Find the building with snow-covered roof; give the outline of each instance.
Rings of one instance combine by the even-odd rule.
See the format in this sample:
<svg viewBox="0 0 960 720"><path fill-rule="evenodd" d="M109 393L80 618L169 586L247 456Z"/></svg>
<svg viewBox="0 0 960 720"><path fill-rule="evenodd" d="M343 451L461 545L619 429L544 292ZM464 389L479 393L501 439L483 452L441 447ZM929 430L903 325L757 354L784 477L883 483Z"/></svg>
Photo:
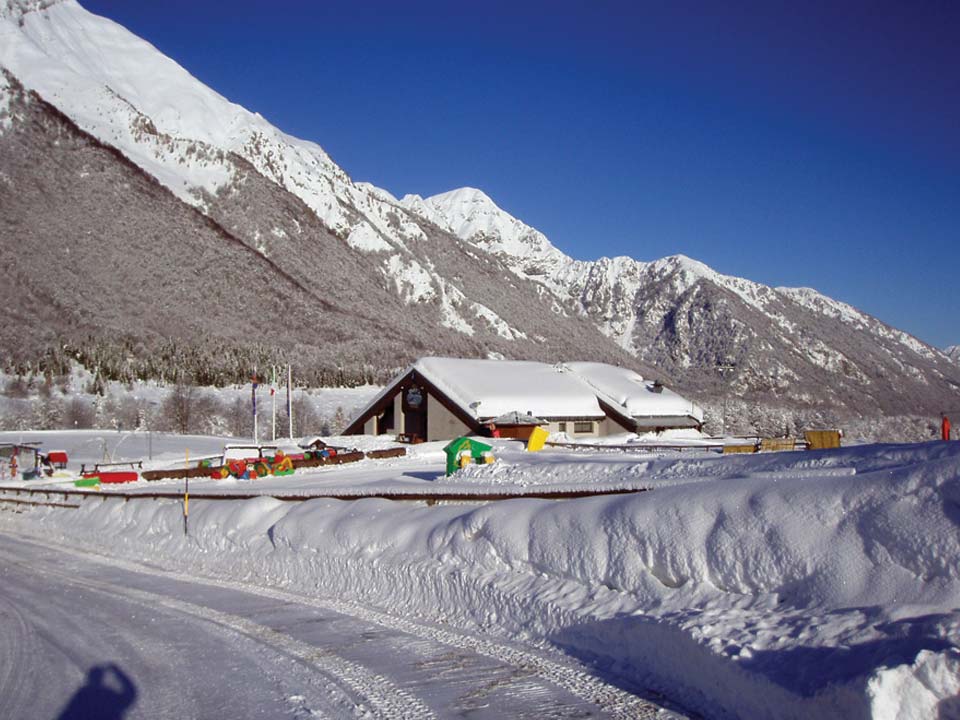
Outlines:
<svg viewBox="0 0 960 720"><path fill-rule="evenodd" d="M487 434L498 418L512 414L537 418L549 432L563 432L576 437L602 436L631 431L701 426L703 415L699 408L660 386L645 382L635 373L620 376L622 369L598 363L549 364L537 362L426 357L414 363L398 376L351 421L343 434L394 434L413 441L450 439L467 434ZM662 422L656 423L657 398L662 400ZM649 401L643 393L653 396Z"/></svg>
<svg viewBox="0 0 960 720"><path fill-rule="evenodd" d="M701 428L705 414L700 407L665 387L661 383L645 379L637 373L629 369L596 362L572 362L564 364L566 368L596 392L598 400L607 414L615 413L622 416L621 421L634 432L645 432L673 428Z"/></svg>

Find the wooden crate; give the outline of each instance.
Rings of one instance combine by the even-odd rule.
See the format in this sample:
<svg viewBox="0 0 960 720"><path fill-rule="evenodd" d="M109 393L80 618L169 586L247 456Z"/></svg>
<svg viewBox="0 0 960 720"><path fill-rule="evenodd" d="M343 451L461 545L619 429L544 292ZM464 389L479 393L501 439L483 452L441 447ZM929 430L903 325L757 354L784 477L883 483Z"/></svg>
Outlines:
<svg viewBox="0 0 960 720"><path fill-rule="evenodd" d="M760 451L767 452L775 452L792 451L796 449L796 440L792 438L762 438L760 446Z"/></svg>
<svg viewBox="0 0 960 720"><path fill-rule="evenodd" d="M810 450L839 448L841 445L841 438L842 434L840 430L832 429L834 430L817 430L805 431L804 436Z"/></svg>

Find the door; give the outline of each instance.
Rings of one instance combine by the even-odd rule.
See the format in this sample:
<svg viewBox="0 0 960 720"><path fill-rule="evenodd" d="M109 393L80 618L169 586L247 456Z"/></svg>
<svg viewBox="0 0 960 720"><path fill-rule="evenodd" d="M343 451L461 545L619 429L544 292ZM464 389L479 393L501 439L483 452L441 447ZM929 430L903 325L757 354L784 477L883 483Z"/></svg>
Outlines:
<svg viewBox="0 0 960 720"><path fill-rule="evenodd" d="M427 439L427 397L423 389L413 384L405 390L403 395L402 408L404 419L404 434L408 436L412 442L423 441Z"/></svg>

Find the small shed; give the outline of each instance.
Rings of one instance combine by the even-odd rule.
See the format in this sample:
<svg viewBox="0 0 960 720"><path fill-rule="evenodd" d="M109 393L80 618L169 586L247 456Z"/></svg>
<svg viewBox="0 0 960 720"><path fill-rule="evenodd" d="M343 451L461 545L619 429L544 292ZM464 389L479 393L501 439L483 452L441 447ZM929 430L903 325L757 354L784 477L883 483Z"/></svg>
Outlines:
<svg viewBox="0 0 960 720"><path fill-rule="evenodd" d="M525 441L529 440L531 434L536 427L548 425L547 421L538 418L529 413L521 413L517 411L512 411L494 418L491 422L496 437L517 439Z"/></svg>
<svg viewBox="0 0 960 720"><path fill-rule="evenodd" d="M310 451L319 451L328 447L327 443L319 436L304 437L299 441L298 446L302 449Z"/></svg>
<svg viewBox="0 0 960 720"><path fill-rule="evenodd" d="M50 464L56 469L66 469L68 461L68 455L66 451L60 450L50 450L47 454L47 458Z"/></svg>
<svg viewBox="0 0 960 720"><path fill-rule="evenodd" d="M456 439L452 441L443 448L446 455L446 475L451 475L461 466L460 461L461 456L467 453L473 462L481 462L484 458L484 453L492 453L492 447L473 438L464 436Z"/></svg>

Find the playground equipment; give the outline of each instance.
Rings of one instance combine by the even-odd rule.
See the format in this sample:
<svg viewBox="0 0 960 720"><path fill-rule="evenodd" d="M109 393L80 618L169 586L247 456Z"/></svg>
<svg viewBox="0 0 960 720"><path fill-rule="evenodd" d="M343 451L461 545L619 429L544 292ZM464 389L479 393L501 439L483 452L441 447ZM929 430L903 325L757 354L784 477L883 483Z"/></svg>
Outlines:
<svg viewBox="0 0 960 720"><path fill-rule="evenodd" d="M446 467L446 476L452 475L458 469L473 463L482 463L487 464L492 463L495 459L492 451L492 447L473 438L464 436L451 441L444 449L447 458Z"/></svg>

